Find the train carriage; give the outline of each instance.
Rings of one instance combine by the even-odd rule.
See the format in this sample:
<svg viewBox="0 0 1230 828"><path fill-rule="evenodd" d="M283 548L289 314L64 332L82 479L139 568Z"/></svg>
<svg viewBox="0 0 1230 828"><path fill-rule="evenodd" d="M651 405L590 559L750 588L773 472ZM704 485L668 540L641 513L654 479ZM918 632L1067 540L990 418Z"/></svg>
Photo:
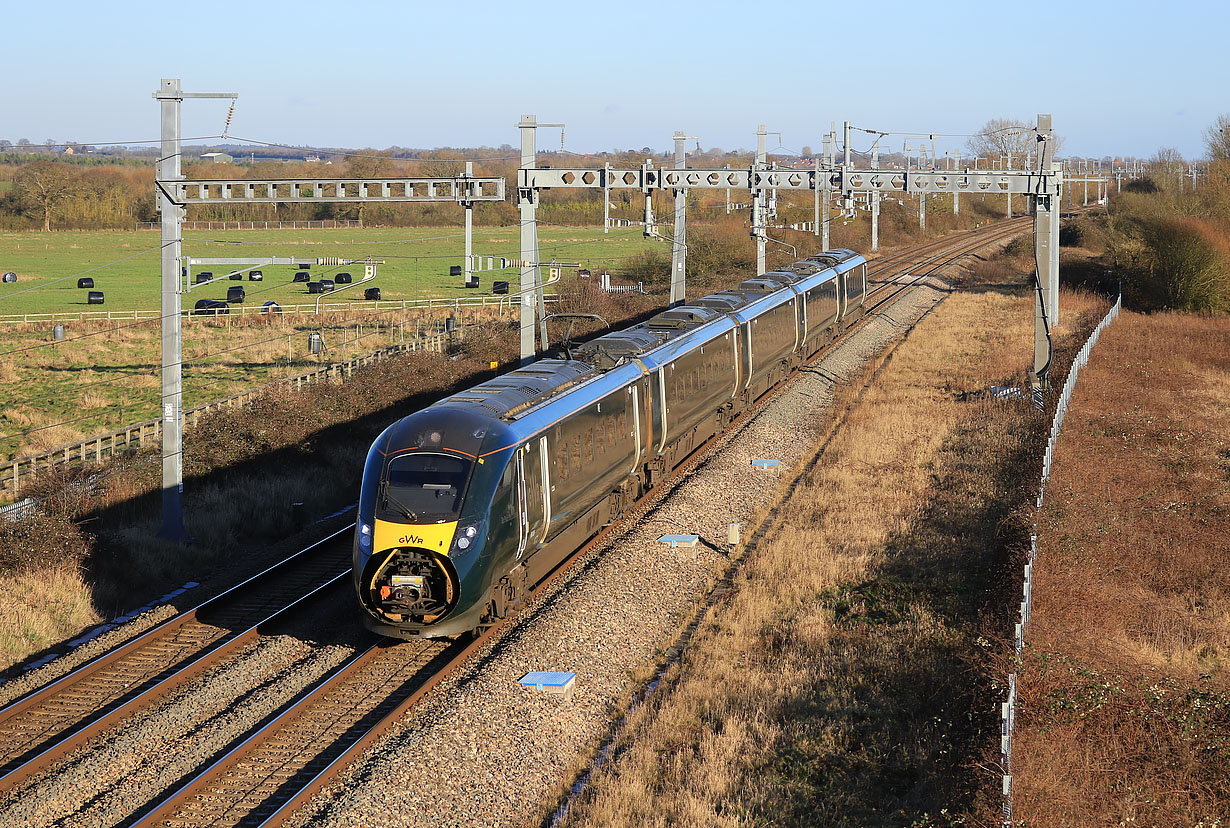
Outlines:
<svg viewBox="0 0 1230 828"><path fill-rule="evenodd" d="M531 588L745 408L864 312L866 261L852 251L834 251L743 282L738 289L708 296L659 314L647 322L600 337L576 350L573 359L544 359L454 395L394 423L374 442L364 467L354 548L354 579L367 626L396 637L459 635L512 613Z"/></svg>

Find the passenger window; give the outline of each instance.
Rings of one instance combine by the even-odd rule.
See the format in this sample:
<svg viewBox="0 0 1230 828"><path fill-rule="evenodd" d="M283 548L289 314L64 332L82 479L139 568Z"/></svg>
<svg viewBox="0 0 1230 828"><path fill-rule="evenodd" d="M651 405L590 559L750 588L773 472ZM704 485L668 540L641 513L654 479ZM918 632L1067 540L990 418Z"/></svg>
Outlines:
<svg viewBox="0 0 1230 828"><path fill-rule="evenodd" d="M595 429L596 433L596 443L595 454L605 454L606 448L606 444L604 420L598 423Z"/></svg>
<svg viewBox="0 0 1230 828"><path fill-rule="evenodd" d="M566 480L569 476L569 449L567 441L562 441L556 444L560 447L559 475L561 480Z"/></svg>
<svg viewBox="0 0 1230 828"><path fill-rule="evenodd" d="M582 464L581 445L582 441L582 437L578 435L573 446L572 469L575 471L580 471Z"/></svg>
<svg viewBox="0 0 1230 828"><path fill-rule="evenodd" d="M591 428L587 430L584 436L586 453L585 458L586 462L593 462L595 455L595 446L594 429Z"/></svg>

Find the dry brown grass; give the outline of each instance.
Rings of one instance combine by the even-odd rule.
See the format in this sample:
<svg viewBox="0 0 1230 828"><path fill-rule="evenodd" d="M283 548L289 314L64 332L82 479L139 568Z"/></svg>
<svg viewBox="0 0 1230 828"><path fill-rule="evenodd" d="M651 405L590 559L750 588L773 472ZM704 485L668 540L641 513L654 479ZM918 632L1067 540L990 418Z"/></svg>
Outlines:
<svg viewBox="0 0 1230 828"><path fill-rule="evenodd" d="M51 347L38 347L51 342L48 325L14 325L0 329L0 351L16 351L0 361L0 458L22 457L121 426L158 417L159 402L160 333L154 323L92 321L65 323L67 341ZM413 337L415 330L429 331L455 311L446 307L427 311L347 312L318 317L309 315L253 316L217 321L194 320L184 328L185 403L188 407L213 401L278 378L304 373L322 364L344 361ZM497 308L460 308L458 319L466 324L497 319ZM309 332L322 332L327 349L323 356L308 355ZM60 428L32 431L56 423L66 423Z"/></svg>
<svg viewBox="0 0 1230 828"><path fill-rule="evenodd" d="M1040 528L1033 625L1024 666L1016 753L1017 812L1028 826L1147 825L1207 825L1230 812L1230 573L1230 381L1230 323L1225 319L1166 313L1148 317L1126 312L1106 332L1082 374L1059 443Z"/></svg>
<svg viewBox="0 0 1230 828"><path fill-rule="evenodd" d="M789 492L783 512L791 517L750 553L732 594L704 623L659 692L634 715L617 741L621 758L604 766L570 814L570 825L911 825L990 824L998 813L996 756L1003 638L1019 586L1012 574L1028 538L1022 512L1028 503L1042 423L1026 404L992 401L986 394L989 384L1022 384L1032 336L1031 295L1019 289L952 295L902 346L809 472ZM1064 309L1076 321L1079 297Z"/></svg>
<svg viewBox="0 0 1230 828"><path fill-rule="evenodd" d="M0 664L6 665L68 637L85 627L101 620L91 603L88 590L79 571L73 566L61 566L51 569L0 575L0 648Z"/></svg>

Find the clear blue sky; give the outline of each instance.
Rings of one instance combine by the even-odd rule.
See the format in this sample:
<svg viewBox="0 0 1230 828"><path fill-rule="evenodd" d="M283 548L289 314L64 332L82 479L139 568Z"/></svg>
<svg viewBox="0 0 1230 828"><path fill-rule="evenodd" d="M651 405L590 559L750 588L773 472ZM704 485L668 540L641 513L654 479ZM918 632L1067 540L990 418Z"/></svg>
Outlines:
<svg viewBox="0 0 1230 828"><path fill-rule="evenodd" d="M544 122L567 122L567 148L580 152L647 146L665 150L677 128L699 137L702 147L752 147L757 123L767 123L787 148L815 147L833 119L881 130L970 133L995 116L1032 121L1037 112L1052 112L1067 155L1149 155L1165 144L1191 157L1203 153L1202 131L1221 112L1230 112L1230 12L1222 2L985 2L769 3L525 2L478 3L272 2L175 4L140 0L127 3L17 2L0 15L0 138L95 142L157 137L157 108L150 96L161 77L180 77L185 90L240 92L231 134L287 144L360 147L518 145L518 116L531 112ZM216 100L185 103L184 135L220 134L227 104ZM543 132L539 146L557 145L558 138Z"/></svg>

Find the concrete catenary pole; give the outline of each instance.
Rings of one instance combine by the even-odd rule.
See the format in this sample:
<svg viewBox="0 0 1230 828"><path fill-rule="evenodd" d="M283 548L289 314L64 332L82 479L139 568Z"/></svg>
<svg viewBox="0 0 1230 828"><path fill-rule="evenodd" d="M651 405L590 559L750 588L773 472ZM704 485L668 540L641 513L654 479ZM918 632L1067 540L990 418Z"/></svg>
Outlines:
<svg viewBox="0 0 1230 828"><path fill-rule="evenodd" d="M687 190L679 187L675 192L674 232L672 246L672 267L670 301L671 307L684 303L686 293L686 212ZM682 169L686 167L685 133L677 130L674 135L675 169Z"/></svg>
<svg viewBox="0 0 1230 828"><path fill-rule="evenodd" d="M536 220L536 210L538 199L538 189L524 186L525 181L518 181L518 199L520 230L520 256L522 263L520 275L520 363L523 367L535 359L535 292L541 281L538 263L539 253ZM536 168L536 117L532 115L523 115L519 124L521 140L521 169L532 169Z"/></svg>
<svg viewBox="0 0 1230 828"><path fill-rule="evenodd" d="M757 276L766 273L766 259L765 208L766 193L764 188L759 186L759 182L753 180L753 221L752 233L756 240ZM767 156L766 145L766 125L760 124L757 130L757 147L752 175L754 179L758 177L760 172L765 169Z"/></svg>
<svg viewBox="0 0 1230 828"><path fill-rule="evenodd" d="M162 522L159 537L178 542L190 540L183 522L183 457L181 271L182 236L180 231L185 208L173 202L166 189L159 187L157 201L161 216L161 280L162 490ZM161 143L156 175L162 181L181 181L180 109L184 98L238 98L237 93L183 93L179 78L163 78L153 97L160 102Z"/></svg>
<svg viewBox="0 0 1230 828"><path fill-rule="evenodd" d="M1061 193L1036 195L1033 206L1034 214L1035 257L1037 264L1037 277L1035 307L1035 351L1034 368L1031 382L1036 401L1040 402L1042 391L1049 386L1048 377L1051 357L1053 353L1051 335L1058 321L1059 251L1059 209ZM1037 122L1037 134L1040 144L1038 155L1039 171L1051 170L1062 181L1060 166L1053 161L1054 142L1051 115L1039 114Z"/></svg>
<svg viewBox="0 0 1230 828"><path fill-rule="evenodd" d="M814 199L813 235L818 236L821 234L821 203L823 187L822 186L822 167L820 157L813 158L815 170L815 183L813 191Z"/></svg>
<svg viewBox="0 0 1230 828"><path fill-rule="evenodd" d="M954 215L959 214L959 191L955 189L953 191L953 209ZM961 154L960 150L956 150L956 161L955 166L958 172L960 170Z"/></svg>
<svg viewBox="0 0 1230 828"><path fill-rule="evenodd" d="M878 235L878 231L880 208L880 195L878 190L871 193L871 202L870 206L871 216L871 250L874 252L878 251L879 244ZM872 169L879 169L878 144L879 139L878 137L872 147L871 165Z"/></svg>
<svg viewBox="0 0 1230 828"><path fill-rule="evenodd" d="M159 190L158 199L161 216L161 308L162 416L162 521L160 536L171 541L186 541L188 537L183 521L182 498L182 346L180 280L181 236L179 231L185 209L173 203L165 191ZM180 111L182 100L179 79L162 79L160 91L154 94L161 104L161 149L157 175L160 180L178 180L182 179L180 157Z"/></svg>
<svg viewBox="0 0 1230 828"><path fill-rule="evenodd" d="M1012 210L1012 196L1011 192L1007 192L1007 201L1006 218L1011 219L1013 215ZM1010 150L1007 155L1006 169L1012 169L1012 154Z"/></svg>
<svg viewBox="0 0 1230 828"><path fill-rule="evenodd" d="M824 190L821 201L821 219L822 231L821 246L822 250L828 250L830 246L830 185L830 173L835 165L835 125L831 125L830 133L823 137L823 143L825 162L827 170L824 179Z"/></svg>
<svg viewBox="0 0 1230 828"><path fill-rule="evenodd" d="M603 187L604 207L604 234L608 234L610 226L610 189L609 185L610 175L610 165L608 161L604 165Z"/></svg>
<svg viewBox="0 0 1230 828"><path fill-rule="evenodd" d="M465 249L463 270L464 284L468 286L473 269L473 209L474 203L471 199L471 185L467 180L463 193L463 201L465 226L464 230L465 234L464 243ZM466 161L464 174L467 179L473 176L473 162Z"/></svg>

